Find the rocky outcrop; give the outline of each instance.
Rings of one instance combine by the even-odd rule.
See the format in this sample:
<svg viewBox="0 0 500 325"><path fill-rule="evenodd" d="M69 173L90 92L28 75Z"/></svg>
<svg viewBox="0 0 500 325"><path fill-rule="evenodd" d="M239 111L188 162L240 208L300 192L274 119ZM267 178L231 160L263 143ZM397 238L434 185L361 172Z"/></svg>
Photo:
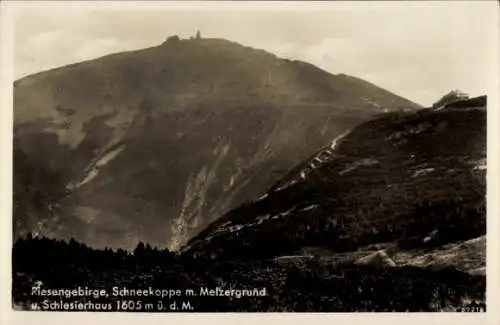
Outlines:
<svg viewBox="0 0 500 325"><path fill-rule="evenodd" d="M354 262L354 264L361 265L370 265L378 267L395 267L396 263L389 257L385 251L381 250L373 253L362 258Z"/></svg>

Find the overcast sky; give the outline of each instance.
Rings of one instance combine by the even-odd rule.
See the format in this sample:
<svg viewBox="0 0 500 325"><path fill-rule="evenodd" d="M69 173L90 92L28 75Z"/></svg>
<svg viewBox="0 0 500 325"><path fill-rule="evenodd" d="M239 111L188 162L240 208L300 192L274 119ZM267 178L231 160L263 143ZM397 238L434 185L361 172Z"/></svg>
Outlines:
<svg viewBox="0 0 500 325"><path fill-rule="evenodd" d="M243 8L241 3L222 4L218 10L211 4L175 6L171 3L162 8L143 7L134 9L131 4L102 7L76 2L69 7L55 0L49 7L24 6L16 9L15 20L15 74L16 78L51 68L98 57L112 53L158 45L170 35L176 34L184 38L191 36L199 29L204 37L224 38L250 46L264 49L282 57L304 60L332 73L344 73L360 77L423 105L431 104L450 89L459 89L472 95L485 94L495 54L492 38L488 36L491 29L493 16L487 14L497 8L477 2L387 2L312 4L296 8L290 4L278 7L262 3ZM159 1L154 6L163 6Z"/></svg>

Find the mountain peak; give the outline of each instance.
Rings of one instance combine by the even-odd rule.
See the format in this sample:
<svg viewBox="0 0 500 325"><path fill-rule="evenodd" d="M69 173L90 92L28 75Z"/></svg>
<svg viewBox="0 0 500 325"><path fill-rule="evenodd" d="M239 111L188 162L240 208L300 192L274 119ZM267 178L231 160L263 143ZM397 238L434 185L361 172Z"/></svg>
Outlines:
<svg viewBox="0 0 500 325"><path fill-rule="evenodd" d="M373 85L344 76L337 76L304 62L281 59L270 53L219 38L205 38L201 36L189 40L170 35L162 45L141 50L119 53L39 73L19 80L14 89L14 110L16 163L19 167L17 189L16 231L21 233L43 224L41 233L57 237L72 233L75 238L93 245L132 247L139 240L169 247L175 243L183 243L216 218L242 202L260 195L297 165L340 134L381 112L419 108L416 104ZM21 175L37 175L35 186ZM33 215L45 215L43 222L34 222Z"/></svg>

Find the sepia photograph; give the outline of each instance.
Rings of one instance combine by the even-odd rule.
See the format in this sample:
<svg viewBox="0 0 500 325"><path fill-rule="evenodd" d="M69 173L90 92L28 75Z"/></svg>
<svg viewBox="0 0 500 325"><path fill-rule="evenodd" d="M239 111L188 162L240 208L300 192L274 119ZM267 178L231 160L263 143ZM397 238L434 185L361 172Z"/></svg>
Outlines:
<svg viewBox="0 0 500 325"><path fill-rule="evenodd" d="M223 2L57 2L13 2L8 3L11 31L12 122L11 127L12 181L9 218L10 311L15 312L229 313L310 313L417 312L486 313L497 307L491 303L488 255L487 243L497 245L497 238L491 238L487 194L489 108L497 109L496 94L490 93L499 42L493 42L495 15L486 14L499 5L480 1L354 2L265 3Z"/></svg>

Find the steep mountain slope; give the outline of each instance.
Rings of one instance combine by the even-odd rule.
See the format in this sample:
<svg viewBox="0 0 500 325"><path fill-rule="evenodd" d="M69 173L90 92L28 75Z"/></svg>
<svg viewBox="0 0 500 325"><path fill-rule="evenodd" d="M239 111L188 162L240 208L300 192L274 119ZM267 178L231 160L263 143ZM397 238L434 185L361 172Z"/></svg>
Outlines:
<svg viewBox="0 0 500 325"><path fill-rule="evenodd" d="M31 231L39 235L67 239L72 237L96 247L106 246L132 248L140 240L175 249L217 217L244 201L261 194L324 143L383 110L415 109L417 105L368 83L345 75L332 75L307 63L280 59L269 53L219 39L181 40L170 38L164 44L143 50L116 54L32 75L15 82L14 169L14 238Z"/></svg>
<svg viewBox="0 0 500 325"><path fill-rule="evenodd" d="M380 117L360 125L311 157L276 184L271 191L257 200L243 205L217 220L184 248L185 253L192 256L223 259L258 259L321 256L332 260L389 265L454 266L463 271L484 274L485 250L485 238L486 228L485 196L486 150L486 107L462 107L458 104L439 111L425 109L414 112L384 114Z"/></svg>

